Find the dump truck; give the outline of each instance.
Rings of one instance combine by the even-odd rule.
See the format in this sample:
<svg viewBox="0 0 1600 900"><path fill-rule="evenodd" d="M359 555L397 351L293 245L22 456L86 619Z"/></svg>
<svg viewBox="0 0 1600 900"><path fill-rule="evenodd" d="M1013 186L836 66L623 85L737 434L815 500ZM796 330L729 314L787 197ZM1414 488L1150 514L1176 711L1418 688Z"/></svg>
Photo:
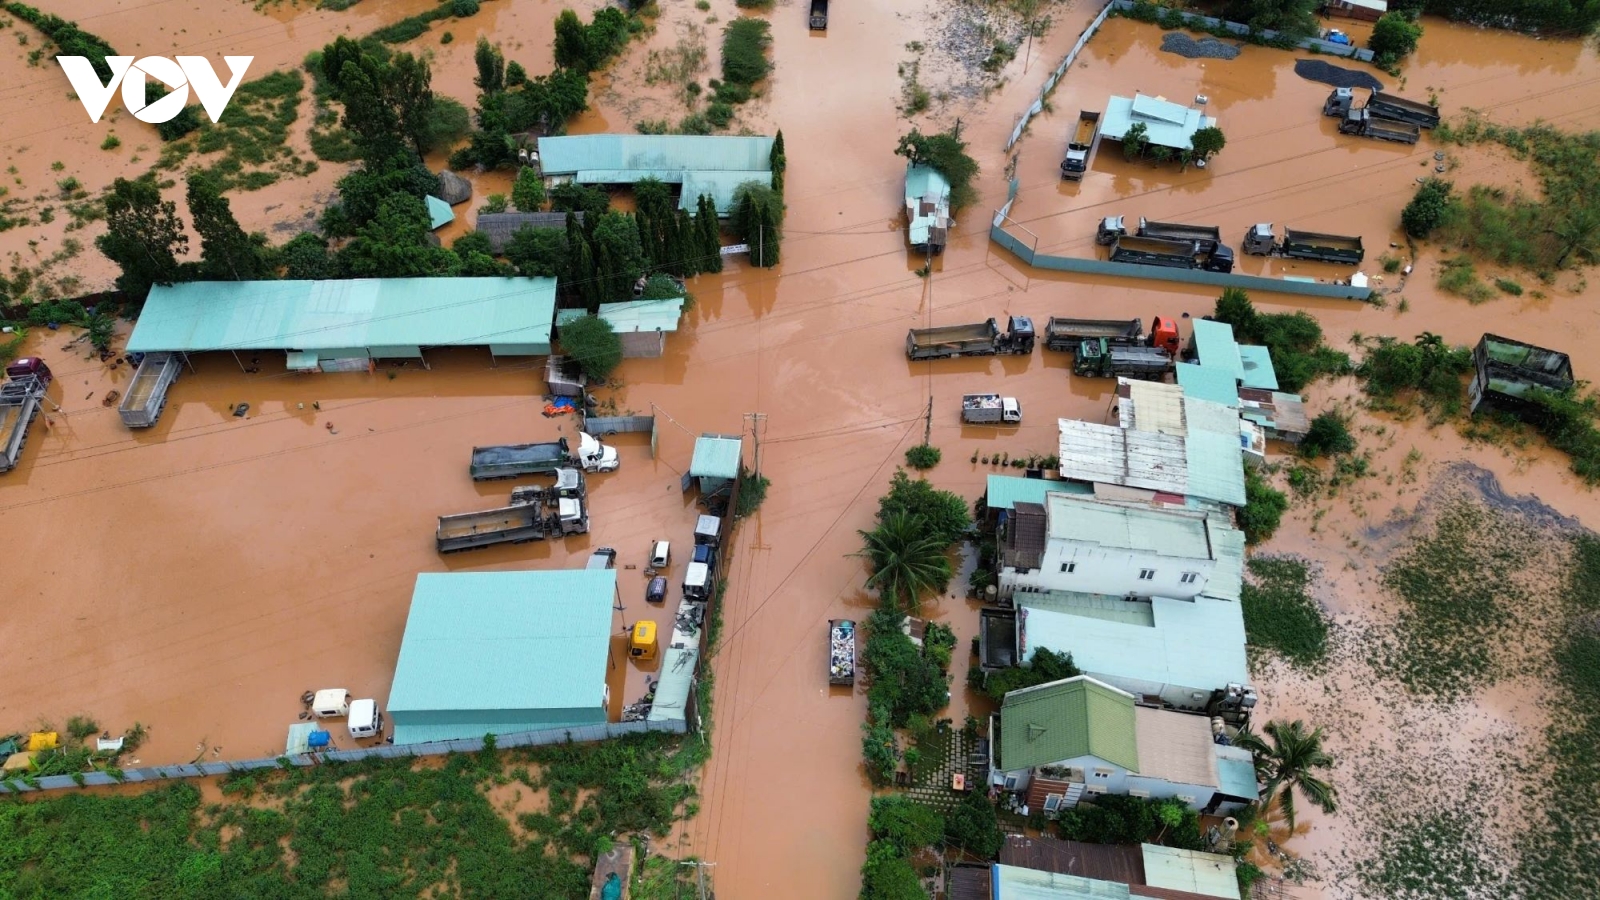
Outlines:
<svg viewBox="0 0 1600 900"><path fill-rule="evenodd" d="M1344 119L1351 111L1366 110L1375 117L1389 121L1409 124L1430 129L1439 126L1440 118L1438 107L1383 92L1372 92L1364 106L1356 107L1354 89L1346 87L1338 87L1333 90L1324 102L1323 115Z"/></svg>
<svg viewBox="0 0 1600 900"><path fill-rule="evenodd" d="M1469 388L1469 409L1475 415L1482 407L1526 418L1539 411L1535 396L1540 390L1558 393L1569 389L1576 383L1568 354L1493 334L1484 334L1474 351L1474 376Z"/></svg>
<svg viewBox="0 0 1600 900"><path fill-rule="evenodd" d="M1096 244L1103 246L1112 246L1118 238L1128 235L1125 223L1125 218L1121 216L1103 217L1098 224L1096 232Z"/></svg>
<svg viewBox="0 0 1600 900"><path fill-rule="evenodd" d="M811 0L809 16L809 29L814 30L826 30L828 21L828 0Z"/></svg>
<svg viewBox="0 0 1600 900"><path fill-rule="evenodd" d="M854 685L856 664L857 644L855 622L851 620L836 620L829 620L829 681L830 685L849 686Z"/></svg>
<svg viewBox="0 0 1600 900"><path fill-rule="evenodd" d="M500 543L523 543L543 539L551 532L549 519L540 503L519 503L496 509L439 517L436 541L437 552L446 553L478 548Z"/></svg>
<svg viewBox="0 0 1600 900"><path fill-rule="evenodd" d="M555 441L515 445L502 445L473 448L469 470L473 480L494 480L550 472L575 465L588 472L609 472L618 468L619 462L617 451L587 434L579 434L579 452L575 456L570 453L567 439L563 437Z"/></svg>
<svg viewBox="0 0 1600 900"><path fill-rule="evenodd" d="M1345 236L1303 231L1286 228L1282 242L1276 241L1273 223L1262 223L1254 226L1247 232L1244 243L1244 252L1255 255L1286 257L1355 265L1364 260L1364 248L1360 236Z"/></svg>
<svg viewBox="0 0 1600 900"><path fill-rule="evenodd" d="M1073 135L1069 142L1067 152L1060 168L1062 178L1078 182L1083 178L1092 162L1092 157L1096 148L1101 114L1097 111L1080 111Z"/></svg>
<svg viewBox="0 0 1600 900"><path fill-rule="evenodd" d="M31 425L38 414L53 376L47 365L38 357L26 357L15 361L6 367L7 380L0 388L0 472L7 472L16 467L24 450Z"/></svg>
<svg viewBox="0 0 1600 900"><path fill-rule="evenodd" d="M1206 271L1225 273L1232 271L1234 259L1231 248L1218 245L1213 253L1206 253L1197 241L1133 236L1119 236L1111 245L1110 258L1113 262L1188 269L1202 269Z"/></svg>
<svg viewBox="0 0 1600 900"><path fill-rule="evenodd" d="M1052 317L1047 321L1046 347L1052 351L1076 352L1083 341L1090 338L1106 338L1114 342L1137 343L1143 336L1142 319L1122 320L1082 319Z"/></svg>
<svg viewBox="0 0 1600 900"><path fill-rule="evenodd" d="M144 428L155 425L166 405L169 388L181 372L181 359L176 353L152 352L145 355L140 362L119 407L119 414L124 424L130 428Z"/></svg>
<svg viewBox="0 0 1600 900"><path fill-rule="evenodd" d="M1346 113L1338 126L1338 130L1342 133L1407 144L1416 144L1420 138L1420 129L1415 125L1409 123L1392 121L1376 117L1367 109L1353 109Z"/></svg>
<svg viewBox="0 0 1600 900"><path fill-rule="evenodd" d="M1153 380L1159 380L1175 368L1172 355L1160 347L1114 344L1104 338L1086 340L1082 343L1074 361L1073 371L1075 375L1089 377L1128 377Z"/></svg>
<svg viewBox="0 0 1600 900"><path fill-rule="evenodd" d="M1141 217L1139 221L1138 237L1145 237L1189 241L1195 242L1203 253L1214 254L1222 244L1221 228L1213 226L1201 226L1172 223L1154 222Z"/></svg>
<svg viewBox="0 0 1600 900"><path fill-rule="evenodd" d="M996 319L992 318L983 323L910 330L906 342L906 349L909 359L916 360L1006 354L1029 355L1033 350L1035 335L1031 318L1014 315L1008 320L1008 332L1001 333Z"/></svg>
<svg viewBox="0 0 1600 900"><path fill-rule="evenodd" d="M963 396L961 417L963 422L969 424L1020 424L1022 417L1019 402L1013 397L1004 397L992 394L971 394Z"/></svg>

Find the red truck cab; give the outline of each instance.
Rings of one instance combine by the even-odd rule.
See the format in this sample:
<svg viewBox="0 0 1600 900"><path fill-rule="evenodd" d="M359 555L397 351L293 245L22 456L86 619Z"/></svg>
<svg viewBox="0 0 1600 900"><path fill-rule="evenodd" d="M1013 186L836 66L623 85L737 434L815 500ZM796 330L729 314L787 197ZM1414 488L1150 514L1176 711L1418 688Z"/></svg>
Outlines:
<svg viewBox="0 0 1600 900"><path fill-rule="evenodd" d="M53 380L53 374L49 368L42 359L35 357L24 357L16 360L6 367L5 372L8 379L13 379L31 376L37 377L44 385L49 385Z"/></svg>

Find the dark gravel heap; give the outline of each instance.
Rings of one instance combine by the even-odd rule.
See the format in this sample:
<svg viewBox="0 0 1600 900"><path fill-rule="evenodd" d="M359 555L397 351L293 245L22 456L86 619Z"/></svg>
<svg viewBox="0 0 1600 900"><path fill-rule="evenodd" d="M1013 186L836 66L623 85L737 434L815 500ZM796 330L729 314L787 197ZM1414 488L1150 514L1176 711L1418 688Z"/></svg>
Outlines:
<svg viewBox="0 0 1600 900"><path fill-rule="evenodd" d="M1342 68L1320 60L1300 59L1295 62L1294 70L1296 74L1305 79L1337 87L1365 88L1375 91L1383 91L1383 83L1366 72Z"/></svg>
<svg viewBox="0 0 1600 900"><path fill-rule="evenodd" d="M1236 58L1241 52L1240 46L1210 37L1196 39L1179 32L1168 32L1163 37L1161 49L1190 59L1211 58L1229 60Z"/></svg>

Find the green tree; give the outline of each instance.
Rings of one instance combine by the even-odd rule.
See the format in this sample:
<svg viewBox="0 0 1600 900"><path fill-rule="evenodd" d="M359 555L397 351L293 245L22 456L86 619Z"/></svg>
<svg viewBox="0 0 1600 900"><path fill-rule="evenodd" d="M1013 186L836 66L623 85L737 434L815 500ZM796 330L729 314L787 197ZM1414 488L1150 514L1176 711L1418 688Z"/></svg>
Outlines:
<svg viewBox="0 0 1600 900"><path fill-rule="evenodd" d="M364 51L353 57L337 42L324 50L324 60L341 59L342 65L335 80L338 96L345 106L343 124L354 136L366 159L385 157L393 153L395 143L407 144L419 155L426 152L434 99L431 87L431 71L426 61L407 53L399 53L387 59Z"/></svg>
<svg viewBox="0 0 1600 900"><path fill-rule="evenodd" d="M431 152L449 147L470 131L470 114L466 107L459 102L449 97L436 97L427 115L422 141L425 152Z"/></svg>
<svg viewBox="0 0 1600 900"><path fill-rule="evenodd" d="M948 813L945 822L945 837L950 844L963 849L982 859L989 859L998 854L1003 838L998 825L996 810L983 791L971 791Z"/></svg>
<svg viewBox="0 0 1600 900"><path fill-rule="evenodd" d="M438 179L419 159L405 150L380 159L372 159L338 180L339 204L324 214L322 222L324 231L331 236L349 235L376 216L380 202L395 194L406 194L421 200L438 189Z"/></svg>
<svg viewBox="0 0 1600 900"><path fill-rule="evenodd" d="M569 277L570 251L566 233L563 229L524 227L514 233L505 250L505 257L515 266L522 275L532 277L552 277L564 280Z"/></svg>
<svg viewBox="0 0 1600 900"><path fill-rule="evenodd" d="M868 845L867 856L862 868L862 885L858 900L927 900L928 896L922 885L919 875L909 861L887 842L873 842Z"/></svg>
<svg viewBox="0 0 1600 900"><path fill-rule="evenodd" d="M643 273L647 262L641 243L639 230L633 216L620 212L608 212L595 218L590 234L597 275L600 280L601 302L613 302L631 298L634 284Z"/></svg>
<svg viewBox="0 0 1600 900"><path fill-rule="evenodd" d="M1435 178L1428 178L1418 188L1413 198L1402 211L1401 224L1408 235L1414 238L1425 238L1444 222L1450 208L1453 183Z"/></svg>
<svg viewBox="0 0 1600 900"><path fill-rule="evenodd" d="M1200 160L1206 160L1223 150L1226 144L1226 138L1221 129L1215 126L1209 126L1197 130L1191 138L1191 144L1192 158Z"/></svg>
<svg viewBox="0 0 1600 900"><path fill-rule="evenodd" d="M1247 542L1253 544L1270 538L1275 531L1288 507L1288 500L1284 493L1275 489L1258 473L1252 468L1247 468L1245 473L1246 505L1239 513L1238 520Z"/></svg>
<svg viewBox="0 0 1600 900"><path fill-rule="evenodd" d="M1588 205L1572 205L1552 229L1552 233L1560 243L1562 249L1556 260L1556 267L1561 268L1570 257L1575 256L1581 260L1593 261L1600 256L1600 207L1595 206L1596 198L1590 196Z"/></svg>
<svg viewBox="0 0 1600 900"><path fill-rule="evenodd" d="M1270 743L1248 730L1240 733L1233 744L1249 751L1254 755L1258 778L1264 782L1260 802L1264 808L1277 796L1289 830L1293 831L1296 821L1295 792L1330 815L1337 809L1337 792L1331 785L1316 775L1317 771L1331 768L1335 760L1322 749L1323 731L1320 727L1308 732L1303 721L1284 722L1275 720L1268 723L1263 730Z"/></svg>
<svg viewBox="0 0 1600 900"><path fill-rule="evenodd" d="M723 266L721 251L721 224L712 198L702 194L697 200L697 210L694 222L697 238L695 245L698 251L698 267L701 272L712 273L721 273Z"/></svg>
<svg viewBox="0 0 1600 900"><path fill-rule="evenodd" d="M559 330L559 338L562 352L577 363L591 380L602 381L621 363L622 357L621 341L608 322L594 315L587 315L561 326Z"/></svg>
<svg viewBox="0 0 1600 900"><path fill-rule="evenodd" d="M1372 33L1367 45L1381 62L1393 63L1413 52L1423 31L1422 25L1408 16L1398 13L1390 12L1385 14L1374 24Z"/></svg>
<svg viewBox="0 0 1600 900"><path fill-rule="evenodd" d="M1258 315L1245 290L1238 288L1226 288L1217 301L1213 317L1217 321L1230 325L1234 330L1237 338L1246 341L1259 340L1260 329Z"/></svg>
<svg viewBox="0 0 1600 900"><path fill-rule="evenodd" d="M685 296L685 290L677 281L666 275L656 274L649 277L646 282L640 299L649 300L671 299Z"/></svg>
<svg viewBox="0 0 1600 900"><path fill-rule="evenodd" d="M188 238L181 221L176 217L176 203L162 200L159 189L151 176L134 180L116 178L106 202L107 233L96 238L96 247L122 270L116 281L116 287L141 304L154 284L169 285L179 280L181 269L176 257L187 253Z"/></svg>
<svg viewBox="0 0 1600 900"><path fill-rule="evenodd" d="M323 280L337 278L339 273L336 257L329 253L327 240L314 232L302 232L274 251L276 267L282 268L283 278L297 280Z"/></svg>
<svg viewBox="0 0 1600 900"><path fill-rule="evenodd" d="M187 177L187 201L193 226L200 237L202 270L207 277L223 280L255 280L266 276L265 236L247 234L240 226L231 211L230 202L223 196L216 180L196 169Z"/></svg>
<svg viewBox="0 0 1600 900"><path fill-rule="evenodd" d="M535 168L527 167L519 172L513 186L511 197L513 203L520 212L535 212L541 209L547 198L543 179Z"/></svg>
<svg viewBox="0 0 1600 900"><path fill-rule="evenodd" d="M395 193L380 202L377 214L357 231L356 236L341 253L343 264L354 277L390 278L456 275L458 260L455 254L432 245L428 240L430 220L424 202L411 194Z"/></svg>
<svg viewBox="0 0 1600 900"><path fill-rule="evenodd" d="M895 152L904 157L912 164L929 166L940 172L951 185L951 206L955 210L967 207L977 200L977 195L972 183L979 171L978 163L966 152L966 143L961 140L956 130L926 136L915 128L909 133L901 137Z"/></svg>
<svg viewBox="0 0 1600 900"><path fill-rule="evenodd" d="M871 800L868 824L870 833L874 841L884 841L892 845L903 855L936 844L944 834L944 823L939 813L931 808L901 795L876 797Z"/></svg>
<svg viewBox="0 0 1600 900"><path fill-rule="evenodd" d="M912 479L902 470L897 470L891 480L890 490L879 500L878 520L884 521L899 512L923 520L943 548L948 548L967 533L973 525L966 501L960 495L936 489L927 481L920 478Z"/></svg>
<svg viewBox="0 0 1600 900"><path fill-rule="evenodd" d="M524 131L538 126L551 130L562 129L569 120L588 109L588 80L585 74L576 70L559 70L550 75L533 78L522 89L509 94L506 110L507 124L511 131Z"/></svg>
<svg viewBox="0 0 1600 900"><path fill-rule="evenodd" d="M1307 458L1315 458L1321 455L1332 456L1351 452L1355 450L1357 445L1356 439L1349 433L1347 417L1334 410L1328 410L1316 416L1312 421L1308 431L1298 447L1299 454Z"/></svg>
<svg viewBox="0 0 1600 900"><path fill-rule="evenodd" d="M1061 654L1044 647L1038 647L1033 650L1031 658L1024 664L994 671L984 676L981 670L977 670L983 691L997 702L1003 701L1006 693L1081 675L1081 671L1074 664L1070 653Z"/></svg>
<svg viewBox="0 0 1600 900"><path fill-rule="evenodd" d="M865 767L870 781L876 786L886 786L892 781L900 756L898 741L892 728L882 724L883 720L869 716L869 720L862 723L862 744Z"/></svg>
<svg viewBox="0 0 1600 900"><path fill-rule="evenodd" d="M758 267L772 267L778 264L780 256L781 234L779 227L784 213L782 200L771 187L755 180L741 183L735 190L732 223L734 230L750 248L751 263Z"/></svg>
<svg viewBox="0 0 1600 900"><path fill-rule="evenodd" d="M1319 5L1319 0L1230 0L1224 11L1224 18L1248 25L1254 31L1272 30L1278 32L1280 38L1293 42L1316 35L1319 31L1315 17L1315 13Z"/></svg>
<svg viewBox="0 0 1600 900"><path fill-rule="evenodd" d="M525 68L518 62L512 61L507 64L505 72L505 83L508 88L516 88L524 86L528 81L528 76Z"/></svg>
<svg viewBox="0 0 1600 900"><path fill-rule="evenodd" d="M886 517L871 531L858 531L866 545L859 555L868 559L873 570L865 585L877 590L884 604L916 610L924 594L945 589L952 575L952 567L946 552L947 547L923 520L903 512L897 512Z"/></svg>
<svg viewBox="0 0 1600 900"><path fill-rule="evenodd" d="M776 134L769 156L769 161L772 174L772 188L780 197L784 191L784 177L786 169L786 155L783 134L780 128Z"/></svg>
<svg viewBox="0 0 1600 900"><path fill-rule="evenodd" d="M765 53L771 41L768 21L758 18L735 18L725 26L722 53L722 65L723 81L748 87L757 83L767 76L772 66Z"/></svg>
<svg viewBox="0 0 1600 900"><path fill-rule="evenodd" d="M884 603L872 613L866 625L867 641L863 655L864 664L872 679L867 698L873 722L893 728L906 727L913 716L928 716L947 706L950 694L948 680L943 668L915 645L902 629L906 614Z"/></svg>
<svg viewBox="0 0 1600 900"><path fill-rule="evenodd" d="M1141 158L1146 152L1148 148L1148 130L1144 123L1134 123L1125 133L1122 139L1122 150L1125 160L1131 162Z"/></svg>
<svg viewBox="0 0 1600 900"><path fill-rule="evenodd" d="M492 45L484 37L479 37L475 48L474 59L477 72L474 83L483 94L497 94L503 92L507 87L506 64L503 54L498 46Z"/></svg>
<svg viewBox="0 0 1600 900"><path fill-rule="evenodd" d="M558 67L577 71L586 75L590 70L588 55L587 30L575 12L570 9L563 9L557 18L554 31L554 60Z"/></svg>
<svg viewBox="0 0 1600 900"><path fill-rule="evenodd" d="M589 219L594 219L605 213L609 207L609 199L604 190L571 182L566 182L554 186L549 192L551 210L561 212L581 212Z"/></svg>

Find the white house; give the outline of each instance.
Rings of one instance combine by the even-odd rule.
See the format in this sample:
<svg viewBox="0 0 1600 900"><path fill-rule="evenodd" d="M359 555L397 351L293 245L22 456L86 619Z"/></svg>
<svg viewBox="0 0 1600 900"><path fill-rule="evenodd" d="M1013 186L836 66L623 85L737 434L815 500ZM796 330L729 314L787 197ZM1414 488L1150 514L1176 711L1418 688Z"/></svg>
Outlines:
<svg viewBox="0 0 1600 900"><path fill-rule="evenodd" d="M1221 724L1202 716L1137 705L1134 696L1088 676L1079 676L1007 693L998 716L991 719L991 784L1004 790L1025 794L1028 807L1053 813L1099 794L1119 794L1155 799L1176 798L1194 810L1209 813L1225 813L1255 801L1259 797L1250 753L1227 744Z"/></svg>

